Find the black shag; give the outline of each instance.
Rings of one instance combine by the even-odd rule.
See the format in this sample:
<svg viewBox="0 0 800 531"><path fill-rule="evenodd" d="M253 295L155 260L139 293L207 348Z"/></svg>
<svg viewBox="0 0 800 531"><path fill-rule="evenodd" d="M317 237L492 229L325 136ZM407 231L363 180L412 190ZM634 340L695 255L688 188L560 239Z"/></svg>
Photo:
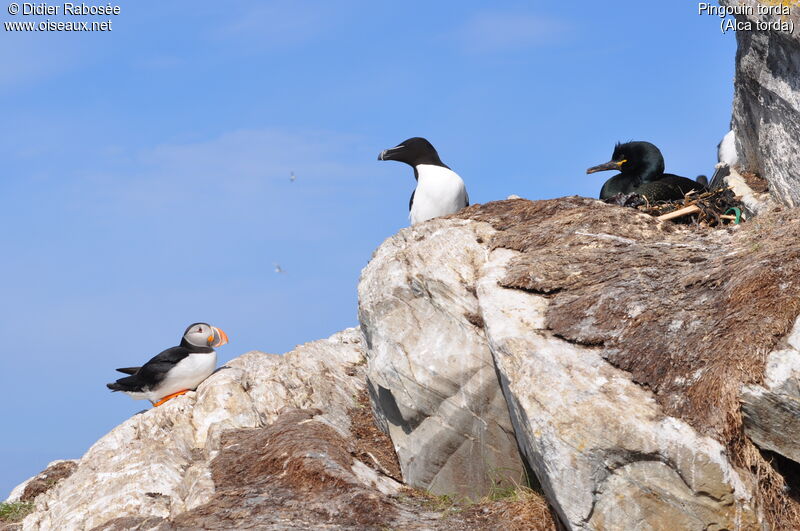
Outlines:
<svg viewBox="0 0 800 531"><path fill-rule="evenodd" d="M615 147L611 161L587 169L587 174L609 170L616 170L620 172L605 182L600 193L600 200L606 200L621 194L626 197L635 194L645 197L650 202L681 199L691 191L705 191L705 185L685 177L664 173L665 166L662 152L652 143L641 141L634 141L622 144L618 143Z"/></svg>

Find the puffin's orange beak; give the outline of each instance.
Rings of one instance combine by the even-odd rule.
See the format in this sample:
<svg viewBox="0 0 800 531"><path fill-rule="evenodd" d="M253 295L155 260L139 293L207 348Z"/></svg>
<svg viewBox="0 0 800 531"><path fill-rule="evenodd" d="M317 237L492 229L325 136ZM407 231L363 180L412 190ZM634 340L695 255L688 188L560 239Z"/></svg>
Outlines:
<svg viewBox="0 0 800 531"><path fill-rule="evenodd" d="M222 330L216 327L212 326L213 334L209 338L209 344L213 347L218 347L224 345L228 342L228 337L226 333Z"/></svg>

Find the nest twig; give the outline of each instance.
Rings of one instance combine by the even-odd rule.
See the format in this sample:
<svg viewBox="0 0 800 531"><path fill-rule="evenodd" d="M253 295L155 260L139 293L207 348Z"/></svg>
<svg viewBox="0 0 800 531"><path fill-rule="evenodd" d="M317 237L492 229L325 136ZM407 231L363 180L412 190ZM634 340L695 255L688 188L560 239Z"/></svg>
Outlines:
<svg viewBox="0 0 800 531"><path fill-rule="evenodd" d="M731 188L722 188L698 194L693 192L686 195L683 200L647 203L638 207L639 210L655 216L660 220L672 220L677 222L690 223L711 227L740 222L742 205L737 196L735 196Z"/></svg>

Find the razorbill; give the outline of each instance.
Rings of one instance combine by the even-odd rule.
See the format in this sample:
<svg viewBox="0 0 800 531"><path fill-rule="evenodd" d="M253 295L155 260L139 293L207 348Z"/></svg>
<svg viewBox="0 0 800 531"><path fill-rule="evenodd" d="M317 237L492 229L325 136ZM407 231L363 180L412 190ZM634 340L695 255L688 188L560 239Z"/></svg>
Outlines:
<svg viewBox="0 0 800 531"><path fill-rule="evenodd" d="M214 349L227 343L229 339L223 330L204 323L194 323L187 328L183 335L180 345L166 349L151 359L141 367L120 368L115 370L130 375L106 386L113 391L122 391L137 400L148 399L156 406L197 387L200 383L213 373L216 367L216 353Z"/></svg>
<svg viewBox="0 0 800 531"><path fill-rule="evenodd" d="M701 184L688 178L664 173L665 166L663 156L659 149L651 143L642 141L634 141L616 145L610 162L586 169L587 174L609 170L618 170L620 173L605 181L600 193L600 199L605 200L620 194L626 195L633 194L644 196L650 201L659 201L681 199L691 191L702 191L706 188Z"/></svg>
<svg viewBox="0 0 800 531"><path fill-rule="evenodd" d="M397 146L381 151L377 160L391 160L403 162L413 167L417 185L411 196L409 204L409 217L412 225L432 218L454 213L469 205L469 200L465 185L461 177L442 162L437 152L430 142L424 138L416 137L406 140Z"/></svg>
<svg viewBox="0 0 800 531"><path fill-rule="evenodd" d="M720 142L717 147L718 162L715 167L715 172L711 180L709 187L713 190L726 186L725 178L730 175L730 170L738 164L738 155L736 147L736 136L734 131L730 130L723 138Z"/></svg>
<svg viewBox="0 0 800 531"><path fill-rule="evenodd" d="M718 161L732 167L738 163L738 155L736 147L736 133L731 129L723 138L718 145Z"/></svg>

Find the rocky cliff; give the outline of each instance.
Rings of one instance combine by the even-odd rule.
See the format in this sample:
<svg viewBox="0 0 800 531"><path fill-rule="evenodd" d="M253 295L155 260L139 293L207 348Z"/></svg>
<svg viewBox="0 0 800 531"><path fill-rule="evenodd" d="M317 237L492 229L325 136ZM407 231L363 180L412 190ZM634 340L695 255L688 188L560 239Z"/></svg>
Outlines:
<svg viewBox="0 0 800 531"><path fill-rule="evenodd" d="M736 16L739 21L753 24L751 31L737 31L736 73L732 123L732 129L736 132L739 161L743 170L756 173L768 181L774 197L787 206L800 206L800 104L800 9L795 2L760 1L756 0L721 0L720 4L731 6L743 5L751 8L752 14ZM794 32L782 31L761 31L754 25L758 22L775 23L790 21L794 24ZM793 5L788 16L777 14L758 14L758 5Z"/></svg>
<svg viewBox="0 0 800 531"><path fill-rule="evenodd" d="M379 246L359 283L359 327L302 346L282 356L250 351L216 372L195 391L132 417L101 439L76 462L59 462L13 491L8 502L33 502L32 512L22 521L0 527L29 530L326 529L444 529L707 530L800 529L800 245L800 207L800 167L799 38L786 33L740 32L733 119L740 161L729 179L753 216L743 225L712 229L662 222L636 211L578 197L543 201L511 200L471 206L457 215L433 220L401 231ZM753 189L752 173L761 176L771 191Z"/></svg>
<svg viewBox="0 0 800 531"><path fill-rule="evenodd" d="M155 530L244 529L304 530L315 529L390 529L489 530L498 524L507 529L555 529L544 498L531 491L519 491L497 500L455 511L450 500L405 488L391 441L376 428L366 392L366 362L361 332L350 328L327 339L306 344L283 356L252 351L230 362L201 384L198 390L132 417L95 443L79 461L56 463L44 473L15 488L7 502L34 500L36 508L20 523L0 525L5 530Z"/></svg>
<svg viewBox="0 0 800 531"><path fill-rule="evenodd" d="M579 197L547 201L512 200L469 207L455 219L437 220L407 229L383 244L363 274L359 293L361 321L366 340L369 387L378 419L395 441L405 480L415 486L462 493L467 483L480 495L502 461L505 474L519 474L518 458L534 472L530 480L541 488L564 526L571 529L753 529L776 522L796 522L792 465L779 468L746 437L739 402L747 397L748 411L758 406L781 418L769 423L765 414L748 414L748 429L760 447L791 458L795 444L783 444L796 420L784 408L797 400L795 359L790 332L800 310L800 212L765 215L752 224L713 232L660 222L646 215ZM517 446L505 445L506 411L494 403L500 392L505 399ZM759 421L770 424L767 438L757 434ZM474 421L489 411L493 417L482 424ZM419 470L418 460L436 464ZM491 363L497 378L482 368ZM451 482L442 484L437 469Z"/></svg>
<svg viewBox="0 0 800 531"><path fill-rule="evenodd" d="M57 485L34 496L35 510L19 525L23 529L537 529L553 529L555 519L566 529L758 529L798 527L799 449L796 442L800 360L800 210L772 212L741 226L712 230L661 222L638 211L577 197L535 202L519 199L472 206L457 215L404 229L381 245L363 272L359 288L360 326L278 356L253 351L227 364L192 393L130 418L95 444ZM455 508L441 506L441 499L469 499Z"/></svg>

